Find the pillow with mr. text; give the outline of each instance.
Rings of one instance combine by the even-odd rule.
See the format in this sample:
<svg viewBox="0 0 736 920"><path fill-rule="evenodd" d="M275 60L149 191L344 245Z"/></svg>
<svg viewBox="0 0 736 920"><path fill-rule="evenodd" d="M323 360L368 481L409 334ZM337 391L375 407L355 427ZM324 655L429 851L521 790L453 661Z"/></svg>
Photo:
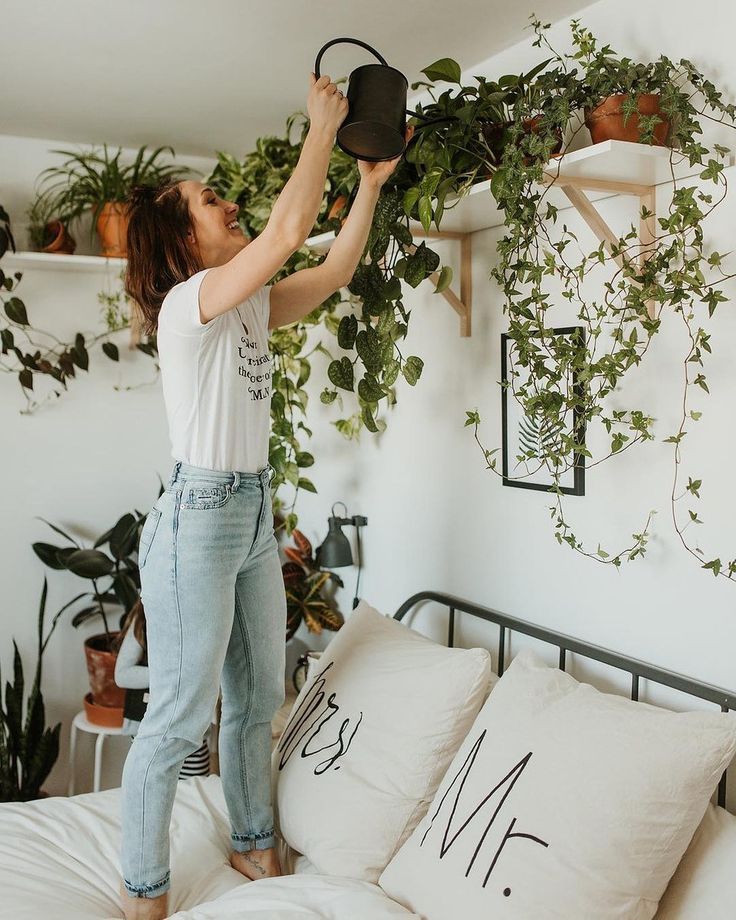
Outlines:
<svg viewBox="0 0 736 920"><path fill-rule="evenodd" d="M677 713L600 691L540 662L530 651L518 653L491 694L451 764L426 815L380 877L379 884L395 900L429 920L500 918L511 920L651 920L664 891L705 812L710 797L736 749L736 721L731 714L712 712Z"/></svg>

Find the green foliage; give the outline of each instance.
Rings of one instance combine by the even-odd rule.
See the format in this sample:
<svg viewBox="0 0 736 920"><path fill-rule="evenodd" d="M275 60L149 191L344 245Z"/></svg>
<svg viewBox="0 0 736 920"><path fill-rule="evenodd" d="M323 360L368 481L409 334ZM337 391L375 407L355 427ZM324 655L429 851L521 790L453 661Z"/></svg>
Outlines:
<svg viewBox="0 0 736 920"><path fill-rule="evenodd" d="M23 665L16 642L13 640L14 655L13 664L14 680L6 682L4 702L2 698L2 679L0 675L0 802L27 801L38 798L40 789L58 758L61 722L48 729L45 723L45 710L41 687L43 653L56 625L58 617L54 620L45 641L43 635L48 582L44 579L38 619L38 649L35 675L23 719L23 709L25 686Z"/></svg>
<svg viewBox="0 0 736 920"><path fill-rule="evenodd" d="M94 237L96 222L107 202L124 202L135 185L144 184L153 185L175 176L181 176L190 170L171 163L166 165L155 162L165 150L175 155L171 146L160 146L148 156L146 145L139 149L133 162L128 164L121 163L122 147L112 154L105 143L101 154L95 147L90 151L51 150L67 158L62 165L47 168L39 175L38 196L30 210L36 223L42 218L56 217L68 226L91 209L90 242Z"/></svg>
<svg viewBox="0 0 736 920"><path fill-rule="evenodd" d="M291 532L294 542L294 546L286 546L284 552L288 561L281 566L287 600L287 641L292 637L303 622L311 633L320 634L324 628L335 632L344 625L344 616L326 590L330 583L339 587L344 587L343 581L337 573L321 569L315 558L310 541L303 533L294 527Z"/></svg>
<svg viewBox="0 0 736 920"><path fill-rule="evenodd" d="M130 327L130 304L122 289L122 271L119 279L121 287L114 294L100 293L98 299L103 309L104 331L96 333L76 332L72 342L62 342L54 335L35 326L32 322L25 304L16 294L23 277L23 272L15 272L11 278L0 266L0 300L3 312L0 316L0 371L17 375L21 390L27 402L25 414L33 413L47 398L61 396L61 390L55 389L42 400L33 398L36 375L49 377L59 383L65 392L68 388L69 380L76 377L76 369L89 371L90 352L98 343L109 360L119 361L118 348L110 339L113 335ZM16 251L8 214L0 206L0 258L9 250ZM155 359L157 352L155 336L148 336L136 344L137 349ZM38 336L46 341L39 347Z"/></svg>
<svg viewBox="0 0 736 920"><path fill-rule="evenodd" d="M108 647L112 647L113 637L109 629L105 604L118 604L122 609L119 622L120 629L125 617L139 598L141 585L138 564L138 549L141 532L147 517L136 510L123 514L112 527L101 534L90 548L83 547L65 531L42 518L47 525L68 541L67 546L40 542L33 543L32 548L39 559L51 570L67 571L92 583L92 590L77 594L55 614L54 624L65 610L80 602L85 605L76 610L71 622L75 628L98 617L102 619ZM100 547L108 546L109 553L103 552ZM165 489L161 483L159 497ZM108 581L99 584L100 579Z"/></svg>
<svg viewBox="0 0 736 920"><path fill-rule="evenodd" d="M703 564L703 550L691 547L683 536L686 527L702 522L692 510L685 525L678 521L676 485L686 424L697 419L687 404L692 386L708 392L703 366L705 354L710 352L709 336L695 318L700 304L706 304L710 316L725 298L718 287L728 276L720 269L721 255L706 251L702 222L724 196L727 183L719 158L725 151L715 146L712 153L700 140L702 118L713 118L732 126L736 112L688 60L676 64L663 55L655 63L643 64L621 57L573 20L573 53L562 55L549 45L543 24L534 19L535 44L552 52L551 65L536 74L527 92L515 99L510 138L492 182L492 191L505 213L505 234L498 244L498 261L490 273L501 288L511 344L511 362L518 372L508 386L526 415L556 436L535 438L533 451L554 481L555 505L550 509L557 541L599 562L616 566L645 554L652 512L627 548L612 553L600 547L589 550L571 529L564 512L560 482L581 451L594 466L654 438L654 420L644 406L613 409L612 395L621 388L629 372L640 365L663 322L672 323L678 315L685 327L689 348L683 359L686 380L680 428L665 440L673 445L676 477L672 496L675 527L686 548ZM635 111L638 93L659 93L662 113L670 120L671 160L683 157L700 171L700 181L714 183L717 197L674 179L672 201L666 214L658 217L656 246L644 257L634 223L608 250L602 245L587 253L547 200L549 189L540 182L545 166L553 177L556 169L547 165L556 139L564 132L569 144L583 126L580 114L611 93L629 93L628 115ZM573 306L585 334L583 344L551 333L556 303ZM594 458L580 435L601 425L609 440L608 450ZM612 275L592 300L584 279L600 265L611 265ZM467 418L489 469L498 472L478 436L479 417L468 410ZM736 566L717 559L704 563L704 567L731 578ZM651 143L654 122L640 119L640 142ZM701 481L692 479L687 495L696 498ZM563 424L571 416L581 419L576 431ZM524 131L524 124L539 115L534 132ZM654 319L647 311L654 304Z"/></svg>

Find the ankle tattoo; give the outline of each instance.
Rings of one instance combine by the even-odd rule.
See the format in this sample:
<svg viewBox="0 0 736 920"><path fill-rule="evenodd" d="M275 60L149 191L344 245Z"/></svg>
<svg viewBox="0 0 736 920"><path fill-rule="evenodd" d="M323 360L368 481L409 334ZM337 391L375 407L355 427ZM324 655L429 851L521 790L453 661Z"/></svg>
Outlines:
<svg viewBox="0 0 736 920"><path fill-rule="evenodd" d="M259 862L254 859L248 854L244 854L244 856L249 865L257 870L260 874L264 875L266 874L266 870Z"/></svg>

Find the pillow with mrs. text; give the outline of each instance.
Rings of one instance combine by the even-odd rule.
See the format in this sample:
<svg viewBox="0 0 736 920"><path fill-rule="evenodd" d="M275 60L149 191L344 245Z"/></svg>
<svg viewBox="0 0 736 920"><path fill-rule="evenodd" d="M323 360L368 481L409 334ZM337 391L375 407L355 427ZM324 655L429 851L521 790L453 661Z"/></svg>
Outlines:
<svg viewBox="0 0 736 920"><path fill-rule="evenodd" d="M272 774L277 827L284 841L295 851L306 856L317 872L375 882L396 850L410 834L431 801L440 780L488 694L494 680L488 650L444 647L361 601L310 670L272 755Z"/></svg>

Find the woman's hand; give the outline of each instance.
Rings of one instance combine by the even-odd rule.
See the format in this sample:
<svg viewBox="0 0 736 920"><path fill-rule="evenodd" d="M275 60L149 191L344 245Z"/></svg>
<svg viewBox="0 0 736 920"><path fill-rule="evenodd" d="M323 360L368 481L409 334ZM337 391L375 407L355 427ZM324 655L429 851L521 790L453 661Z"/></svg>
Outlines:
<svg viewBox="0 0 736 920"><path fill-rule="evenodd" d="M361 178L361 184L371 184L378 189L383 185L395 169L403 154L395 158L387 161L373 162L358 160L358 166ZM414 133L414 126L408 125L405 131L405 141L407 145Z"/></svg>
<svg viewBox="0 0 736 920"><path fill-rule="evenodd" d="M334 83L331 82L329 76L323 75L317 80L315 73L310 73L310 80L311 86L307 102L307 106L311 127L330 132L333 137L347 115L349 107L348 101Z"/></svg>

